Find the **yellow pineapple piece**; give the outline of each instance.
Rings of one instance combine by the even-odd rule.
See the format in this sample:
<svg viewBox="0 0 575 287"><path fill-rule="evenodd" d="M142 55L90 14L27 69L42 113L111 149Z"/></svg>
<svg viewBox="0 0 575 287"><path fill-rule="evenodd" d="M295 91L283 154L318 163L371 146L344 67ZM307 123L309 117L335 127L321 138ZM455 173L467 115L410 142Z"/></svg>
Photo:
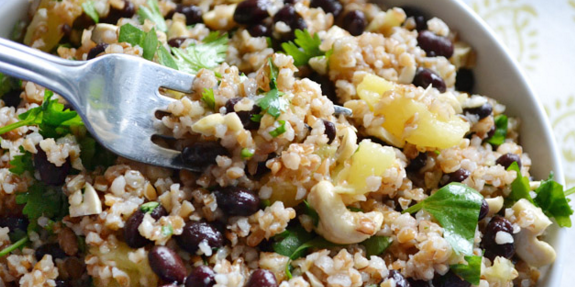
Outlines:
<svg viewBox="0 0 575 287"><path fill-rule="evenodd" d="M113 279L107 284L103 284L98 277L94 277L95 282L95 286L140 286L144 285L151 286L156 286L158 278L152 270L148 262L147 256L144 256L141 261L135 263L129 259L129 252L135 252L136 250L132 249L122 242L117 242L114 249L101 253L103 252L97 247L91 247L89 253L98 257L101 264L112 266L114 266L128 275L128 280L124 277L120 277Z"/></svg>
<svg viewBox="0 0 575 287"><path fill-rule="evenodd" d="M357 87L357 93L361 99L365 101L372 110L376 103L380 101L384 93L388 91L393 89L394 85L393 83L373 74L366 74L361 83Z"/></svg>
<svg viewBox="0 0 575 287"><path fill-rule="evenodd" d="M271 205L272 204L277 201L282 201L285 207L294 207L301 203L305 198L303 195L302 198L296 199L297 193L298 191L296 186L290 182L282 180L272 179L265 185L272 188L272 193L269 199Z"/></svg>

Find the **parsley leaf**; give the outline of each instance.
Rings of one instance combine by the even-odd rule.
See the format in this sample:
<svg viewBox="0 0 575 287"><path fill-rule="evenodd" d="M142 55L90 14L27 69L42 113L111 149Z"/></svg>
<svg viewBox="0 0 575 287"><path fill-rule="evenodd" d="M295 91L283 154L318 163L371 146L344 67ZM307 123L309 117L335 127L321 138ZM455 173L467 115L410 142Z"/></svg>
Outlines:
<svg viewBox="0 0 575 287"><path fill-rule="evenodd" d="M195 75L201 68L210 69L214 68L226 60L225 59L228 45L228 39L227 34L219 35L219 32L212 32L205 38L204 38L201 44L191 44L186 49L174 48L173 47L172 52L175 56L174 60L179 70L185 72Z"/></svg>
<svg viewBox="0 0 575 287"><path fill-rule="evenodd" d="M155 28L146 33L142 30L128 23L121 26L118 39L119 42L125 42L130 44L133 46L138 46L142 47L143 51L143 58L148 60L152 60L157 49L159 43L157 37Z"/></svg>
<svg viewBox="0 0 575 287"><path fill-rule="evenodd" d="M487 142L493 145L499 145L503 144L505 140L507 135L508 125L508 117L504 115L499 115L494 118L496 128L494 134Z"/></svg>
<svg viewBox="0 0 575 287"><path fill-rule="evenodd" d="M45 216L53 220L60 220L65 216L69 214L69 208L68 199L60 188L44 185L40 183L36 183L30 187L27 192L21 193L16 196L16 204L25 204L22 213L28 217L30 223L29 228L34 229L37 225L37 219L42 216Z"/></svg>
<svg viewBox="0 0 575 287"><path fill-rule="evenodd" d="M562 185L554 181L552 175L550 175L549 179L542 181L540 186L534 191L537 195L534 199L534 203L548 216L554 218L560 227L571 227L572 223L570 217L573 213L565 194Z"/></svg>
<svg viewBox="0 0 575 287"><path fill-rule="evenodd" d="M146 35L144 39L142 49L143 47L143 58L147 59L148 60L152 60L156 52L157 47L159 42L158 41L156 33L155 28L152 28Z"/></svg>
<svg viewBox="0 0 575 287"><path fill-rule="evenodd" d="M99 23L99 15L95 8L94 4L95 3L91 0L85 2L81 5L85 13L92 18L95 23Z"/></svg>
<svg viewBox="0 0 575 287"><path fill-rule="evenodd" d="M277 68L272 62L271 58L269 58L268 62L270 70L270 80L269 84L270 90L266 93L264 97L257 100L256 104L264 110L275 118L278 118L281 112L284 111L287 105L287 101L280 96L285 94L277 89L277 75L278 73ZM252 117L252 121L257 121L257 120ZM261 120L261 116L259 119Z"/></svg>
<svg viewBox="0 0 575 287"><path fill-rule="evenodd" d="M11 167L9 170L10 172L15 174L20 175L27 171L31 174L35 173L34 172L34 168L33 164L32 155L30 152L24 150L24 149L21 145L19 149L22 154L14 156L13 160L10 161L10 165Z"/></svg>
<svg viewBox="0 0 575 287"><path fill-rule="evenodd" d="M275 129L274 130L269 132L270 135L275 138L282 134L286 132L286 130L285 126L286 122L283 120L279 120L280 126Z"/></svg>
<svg viewBox="0 0 575 287"><path fill-rule="evenodd" d="M455 252L466 254L472 254L475 231L478 222L479 212L482 204L483 196L472 188L460 183L451 183L438 190L431 196L405 210L404 212L413 213L423 209L432 215L444 229L444 237L450 244Z"/></svg>
<svg viewBox="0 0 575 287"><path fill-rule="evenodd" d="M383 253L391 244L393 240L389 237L383 236L372 236L366 240L361 243L366 249L366 258L368 258L373 255L379 255Z"/></svg>
<svg viewBox="0 0 575 287"><path fill-rule="evenodd" d="M211 110L215 110L215 99L214 92L212 88L208 89L209 88L204 88L201 99Z"/></svg>
<svg viewBox="0 0 575 287"><path fill-rule="evenodd" d="M141 6L139 7L138 14L140 18L140 24L144 24L145 19L149 19L151 22L155 23L157 28L166 33L168 29L164 18L160 11L158 1L156 0L147 0L147 6L149 7Z"/></svg>
<svg viewBox="0 0 575 287"><path fill-rule="evenodd" d="M296 67L306 65L311 58L324 55L325 53L319 49L320 44L321 46L321 41L318 35L316 34L312 37L307 29L303 31L298 29L295 32L295 45L293 42L283 43L282 47L287 54L293 57L294 61L294 64Z"/></svg>
<svg viewBox="0 0 575 287"><path fill-rule="evenodd" d="M460 264L450 265L450 269L456 274L465 280L473 285L479 285L480 281L481 269L482 256L478 256L472 255L474 256L463 256L467 264Z"/></svg>
<svg viewBox="0 0 575 287"><path fill-rule="evenodd" d="M529 178L522 176L520 169L517 162L514 162L506 169L515 171L517 175L515 180L511 183L511 192L505 200L505 205L508 206L523 198L528 200L533 204L533 200L530 194L530 189Z"/></svg>
<svg viewBox="0 0 575 287"><path fill-rule="evenodd" d="M99 166L108 167L114 164L117 156L102 146L97 142L89 135L87 135L79 141L80 149L80 158L84 167L88 170L95 170Z"/></svg>
<svg viewBox="0 0 575 287"><path fill-rule="evenodd" d="M158 50L158 56L159 62L160 64L173 69L178 70L178 67L174 59L170 53L165 47L160 45L160 46Z"/></svg>
<svg viewBox="0 0 575 287"><path fill-rule="evenodd" d="M141 211L145 213L150 213L157 208L160 204L159 202L152 201L141 205L140 208Z"/></svg>

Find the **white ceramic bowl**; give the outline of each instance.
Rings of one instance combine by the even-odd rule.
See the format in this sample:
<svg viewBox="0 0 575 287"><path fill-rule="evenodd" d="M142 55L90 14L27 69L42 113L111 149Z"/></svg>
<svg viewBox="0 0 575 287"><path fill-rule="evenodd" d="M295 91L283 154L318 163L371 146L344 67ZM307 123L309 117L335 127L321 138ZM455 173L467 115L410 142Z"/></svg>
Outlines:
<svg viewBox="0 0 575 287"><path fill-rule="evenodd" d="M475 92L484 95L494 98L507 106L506 114L521 118L522 122L520 133L520 141L525 151L529 153L533 163L531 173L535 178L542 179L546 178L551 170L555 173L555 179L560 183L564 184L564 177L560 162L560 158L555 143L551 128L542 106L517 63L503 45L496 39L494 34L484 21L479 18L467 5L458 0L374 0L383 7L400 6L409 6L417 8L425 12L430 17L435 16L445 21L453 30L457 31L462 39L473 47L477 53L477 65L474 70L475 80ZM546 239L557 251L557 261L545 271L539 282L539 286L561 286L562 271L563 267L562 258L564 230L554 225L549 228ZM0 37L9 37L14 24L19 19L25 18L29 0L0 0Z"/></svg>

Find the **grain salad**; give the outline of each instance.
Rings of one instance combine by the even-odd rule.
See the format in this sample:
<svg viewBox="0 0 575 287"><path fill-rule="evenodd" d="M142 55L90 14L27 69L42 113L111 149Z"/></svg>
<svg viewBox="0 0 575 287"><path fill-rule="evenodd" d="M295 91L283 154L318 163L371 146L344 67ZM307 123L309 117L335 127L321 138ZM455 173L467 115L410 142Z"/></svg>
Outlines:
<svg viewBox="0 0 575 287"><path fill-rule="evenodd" d="M153 139L157 145L181 151L181 160L191 169L177 170L147 165L119 157L106 150L87 132L81 118L63 98L38 84L0 75L0 286L230 286L251 287L358 286L383 287L536 286L544 267L554 263L557 253L545 239L546 229L553 224L570 228L572 211L566 198L574 189L566 190L552 178L537 180L530 177L531 160L520 144L520 119L509 115L496 96L473 93L473 69L477 60L473 48L460 39L455 27L412 7L381 7L363 0L32 0L28 22L16 24L12 39L68 60L89 60L118 52L142 58L195 76L189 94L161 88L162 95L177 99L152 118L159 135ZM352 114L339 113L339 105L351 110Z"/></svg>

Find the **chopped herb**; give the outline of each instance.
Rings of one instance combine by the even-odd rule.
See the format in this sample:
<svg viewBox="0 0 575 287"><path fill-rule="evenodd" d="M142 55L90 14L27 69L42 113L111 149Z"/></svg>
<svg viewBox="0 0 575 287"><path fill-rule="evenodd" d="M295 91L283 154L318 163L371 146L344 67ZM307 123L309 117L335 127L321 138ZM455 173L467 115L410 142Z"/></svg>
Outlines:
<svg viewBox="0 0 575 287"><path fill-rule="evenodd" d="M361 243L366 249L366 257L368 258L373 255L379 255L383 253L391 244L393 240L389 237L383 236L373 236L368 239L364 241Z"/></svg>
<svg viewBox="0 0 575 287"><path fill-rule="evenodd" d="M215 110L215 99L214 92L212 88L208 89L209 88L204 88L204 91L202 92L202 96L201 100L212 110Z"/></svg>
<svg viewBox="0 0 575 287"><path fill-rule="evenodd" d="M254 155L254 151L253 149L243 148L241 151L241 155L242 159L249 159Z"/></svg>
<svg viewBox="0 0 575 287"><path fill-rule="evenodd" d="M456 274L465 280L473 285L479 285L480 281L481 269L482 256L478 256L472 255L474 256L463 256L467 264L460 264L450 265L450 269Z"/></svg>
<svg viewBox="0 0 575 287"><path fill-rule="evenodd" d="M13 78L8 76L1 73L0 74L0 98L5 94L11 91L19 88L19 81Z"/></svg>
<svg viewBox="0 0 575 287"><path fill-rule="evenodd" d="M94 3L92 0L87 0L89 1L86 1L81 5L84 11L95 23L99 23L99 15L95 8Z"/></svg>
<svg viewBox="0 0 575 287"><path fill-rule="evenodd" d="M166 237L171 236L173 233L173 228L171 224L170 224L166 226L162 226L161 231L162 235Z"/></svg>
<svg viewBox="0 0 575 287"><path fill-rule="evenodd" d="M157 0L147 0L147 7L141 5L138 11L138 14L140 18L140 24L144 24L145 19L147 19L154 23L158 29L164 32L167 32L167 26L164 18L161 12L160 13L159 5Z"/></svg>
<svg viewBox="0 0 575 287"><path fill-rule="evenodd" d="M286 132L286 130L285 126L286 122L283 120L279 120L280 126L273 130L274 131L269 132L270 135L275 138L282 134Z"/></svg>
<svg viewBox="0 0 575 287"><path fill-rule="evenodd" d="M436 155L440 155L442 153L438 150L434 150L434 152Z"/></svg>
<svg viewBox="0 0 575 287"><path fill-rule="evenodd" d="M156 33L155 28L152 28L145 36L142 48L143 48L143 58L147 59L148 60L153 60L153 58L156 52L158 45L158 39Z"/></svg>
<svg viewBox="0 0 575 287"><path fill-rule="evenodd" d="M28 236L24 237L13 244L7 247L2 250L0 250L0 258L5 256L9 254L13 251L24 246L28 241Z"/></svg>
<svg viewBox="0 0 575 287"><path fill-rule="evenodd" d="M266 200L261 200L260 203L262 207L262 209L266 209L264 208L267 207L271 205L271 203L269 199L264 199Z"/></svg>
<svg viewBox="0 0 575 287"><path fill-rule="evenodd" d="M353 212L363 212L363 210L362 209L350 206L347 206L347 209Z"/></svg>
<svg viewBox="0 0 575 287"><path fill-rule="evenodd" d="M178 70L178 67L174 59L170 53L164 46L160 45L158 51L158 56L159 62L160 64L173 69Z"/></svg>
<svg viewBox="0 0 575 287"><path fill-rule="evenodd" d="M319 49L320 44L321 46L321 41L318 35L316 34L312 37L307 29L303 31L299 29L295 31L295 38L294 42L283 43L282 47L287 54L293 57L295 66L301 66L306 65L311 58L324 55L325 53Z"/></svg>
<svg viewBox="0 0 575 287"><path fill-rule="evenodd" d="M87 246L85 241L85 237L83 236L77 236L78 248L81 253L85 253L87 250Z"/></svg>
<svg viewBox="0 0 575 287"><path fill-rule="evenodd" d="M534 191L537 195L534 199L534 203L548 216L554 218L560 227L571 227L572 223L570 217L573 213L573 211L569 204L566 194L563 190L563 186L553 180L553 175L551 174L547 180L542 181L541 185Z"/></svg>
<svg viewBox="0 0 575 287"><path fill-rule="evenodd" d="M508 125L508 117L504 115L499 115L495 117L495 131L493 135L487 142L493 145L499 145L503 144L505 140L507 135Z"/></svg>
<svg viewBox="0 0 575 287"><path fill-rule="evenodd" d="M226 56L228 44L228 39L227 34L219 35L219 32L211 32L208 37L204 38L201 44L192 44L185 49L173 48L172 51L175 56L174 60L179 70L191 74L195 75L203 68L208 69L212 69L216 67L224 61Z"/></svg>
<svg viewBox="0 0 575 287"><path fill-rule="evenodd" d="M118 39L119 42L125 42L130 44L133 46L138 46L142 47L143 51L143 57L148 60L152 60L155 53L157 49L159 43L157 38L156 31L154 28L147 33L136 27L128 23L121 26ZM160 59L162 56L166 56L161 54Z"/></svg>
<svg viewBox="0 0 575 287"><path fill-rule="evenodd" d="M262 114L254 114L250 119L251 121L256 122L261 122L261 120L263 116Z"/></svg>
<svg viewBox="0 0 575 287"><path fill-rule="evenodd" d="M516 172L516 179L512 182L511 187L511 193L505 199L505 206L509 206L521 199L524 198L528 200L533 204L533 200L530 194L530 189L529 178L522 176L522 175L517 162L513 162L506 170L511 170Z"/></svg>
<svg viewBox="0 0 575 287"><path fill-rule="evenodd" d="M575 187L573 187L569 189L564 192L565 194L565 196L570 196L570 195L575 193Z"/></svg>
<svg viewBox="0 0 575 287"><path fill-rule="evenodd" d="M269 58L268 62L270 70L270 80L269 84L270 90L266 93L264 97L257 100L256 103L260 107L275 118L278 118L281 112L284 111L287 105L287 101L281 97L284 93L279 91L277 88L277 75L278 73L277 68L272 62L271 58Z"/></svg>
<svg viewBox="0 0 575 287"><path fill-rule="evenodd" d="M31 174L35 173L34 172L34 168L33 164L32 155L30 152L24 150L24 149L21 145L19 149L22 154L14 156L14 158L10 163L11 168L9 170L10 172L15 174L20 175L27 171Z"/></svg>
<svg viewBox="0 0 575 287"><path fill-rule="evenodd" d="M41 106L33 108L24 113L20 114L18 117L21 121L0 128L0 135L23 126L34 125L38 125L40 129L40 133L46 138L57 138L63 135L70 133L70 127L79 126L83 126L82 120L75 111L68 110L64 110L64 105L59 103L57 99L52 100L53 92L46 90L43 103Z"/></svg>
<svg viewBox="0 0 575 287"><path fill-rule="evenodd" d="M454 251L465 254L472 254L475 231L478 222L479 212L482 204L483 196L472 188L460 183L451 183L438 190L431 196L405 210L404 212L413 213L423 209L432 215L444 229L444 237L451 245Z"/></svg>
<svg viewBox="0 0 575 287"><path fill-rule="evenodd" d="M25 204L22 213L28 217L30 223L29 230L37 227L37 219L43 216L56 221L60 220L65 216L69 214L69 206L67 197L60 188L49 186L40 183L36 183L27 189L29 190L16 196L16 204Z"/></svg>
<svg viewBox="0 0 575 287"><path fill-rule="evenodd" d="M319 222L319 215L315 209L306 201L308 200L304 200L303 202L304 206L304 214L308 215L312 220L314 226L318 227L317 226Z"/></svg>
<svg viewBox="0 0 575 287"><path fill-rule="evenodd" d="M160 204L159 202L152 201L141 205L140 208L141 211L145 213L150 213L157 208Z"/></svg>
<svg viewBox="0 0 575 287"><path fill-rule="evenodd" d="M117 156L102 146L97 142L88 134L83 138L79 140L80 150L80 158L84 167L88 170L93 171L99 166L106 167L113 165L117 157Z"/></svg>

